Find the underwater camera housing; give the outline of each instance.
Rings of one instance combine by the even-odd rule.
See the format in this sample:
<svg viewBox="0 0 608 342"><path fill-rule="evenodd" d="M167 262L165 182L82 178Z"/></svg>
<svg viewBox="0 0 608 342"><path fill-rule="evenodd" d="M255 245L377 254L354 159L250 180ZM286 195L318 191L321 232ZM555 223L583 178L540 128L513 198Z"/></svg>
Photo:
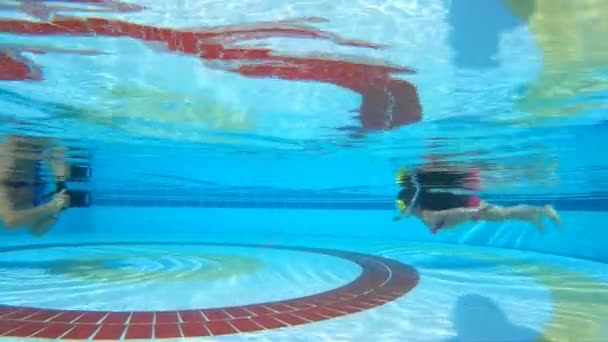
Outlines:
<svg viewBox="0 0 608 342"><path fill-rule="evenodd" d="M67 189L64 181L60 181L56 183L56 191L59 192L66 189L66 192L70 198L70 207L89 207L91 203L90 192L81 190L73 190Z"/></svg>
<svg viewBox="0 0 608 342"><path fill-rule="evenodd" d="M70 166L70 175L69 180L72 181L81 182L90 180L90 179L92 175L92 171L90 167L82 165L74 165Z"/></svg>

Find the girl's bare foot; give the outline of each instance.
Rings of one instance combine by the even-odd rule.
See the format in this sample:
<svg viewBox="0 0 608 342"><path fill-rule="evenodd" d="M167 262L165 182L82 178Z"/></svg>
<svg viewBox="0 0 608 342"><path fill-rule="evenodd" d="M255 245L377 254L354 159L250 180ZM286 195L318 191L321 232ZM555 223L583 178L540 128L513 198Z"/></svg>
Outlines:
<svg viewBox="0 0 608 342"><path fill-rule="evenodd" d="M553 206L549 205L547 205L543 208L545 209L545 214L553 221L556 226L561 227L561 219L556 211Z"/></svg>

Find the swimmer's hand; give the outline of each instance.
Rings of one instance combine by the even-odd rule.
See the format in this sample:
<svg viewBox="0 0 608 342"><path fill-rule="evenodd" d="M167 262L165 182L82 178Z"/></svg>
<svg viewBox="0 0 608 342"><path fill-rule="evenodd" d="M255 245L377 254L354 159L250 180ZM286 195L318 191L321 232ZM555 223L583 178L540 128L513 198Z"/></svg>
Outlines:
<svg viewBox="0 0 608 342"><path fill-rule="evenodd" d="M59 211L69 207L70 205L70 199L66 189L63 189L58 193L53 196L53 198L50 202L52 207L57 211Z"/></svg>

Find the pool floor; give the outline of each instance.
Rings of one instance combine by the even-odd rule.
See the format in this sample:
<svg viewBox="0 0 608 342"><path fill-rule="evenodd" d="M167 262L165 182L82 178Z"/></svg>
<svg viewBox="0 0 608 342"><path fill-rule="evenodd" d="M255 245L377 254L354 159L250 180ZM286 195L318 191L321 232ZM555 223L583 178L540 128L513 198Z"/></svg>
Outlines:
<svg viewBox="0 0 608 342"><path fill-rule="evenodd" d="M608 266L594 262L513 250L404 242L291 238L269 239L222 236L216 235L203 238L190 236L124 237L80 236L37 239L27 243L15 241L0 249L0 294L0 337L9 340L128 340L277 341L539 341L596 341L608 339L605 319L608 315Z"/></svg>

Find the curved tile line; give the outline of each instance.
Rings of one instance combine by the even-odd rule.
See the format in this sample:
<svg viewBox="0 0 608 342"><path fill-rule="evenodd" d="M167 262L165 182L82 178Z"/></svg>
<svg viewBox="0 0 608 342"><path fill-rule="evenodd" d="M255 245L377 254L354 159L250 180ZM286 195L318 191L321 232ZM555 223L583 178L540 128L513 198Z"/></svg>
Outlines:
<svg viewBox="0 0 608 342"><path fill-rule="evenodd" d="M196 245L265 248L302 251L338 257L358 264L363 270L359 277L344 286L325 292L287 300L211 309L152 311L130 311L126 312L42 309L30 307L0 306L0 336L76 339L128 339L196 337L242 333L288 327L326 320L360 312L388 303L406 294L416 286L420 277L413 267L388 258L360 253L318 248L283 246L270 246L255 244L237 244L182 242L118 242L114 243L86 243L31 245L0 248L0 253L6 252L64 247L82 247L112 245Z"/></svg>

